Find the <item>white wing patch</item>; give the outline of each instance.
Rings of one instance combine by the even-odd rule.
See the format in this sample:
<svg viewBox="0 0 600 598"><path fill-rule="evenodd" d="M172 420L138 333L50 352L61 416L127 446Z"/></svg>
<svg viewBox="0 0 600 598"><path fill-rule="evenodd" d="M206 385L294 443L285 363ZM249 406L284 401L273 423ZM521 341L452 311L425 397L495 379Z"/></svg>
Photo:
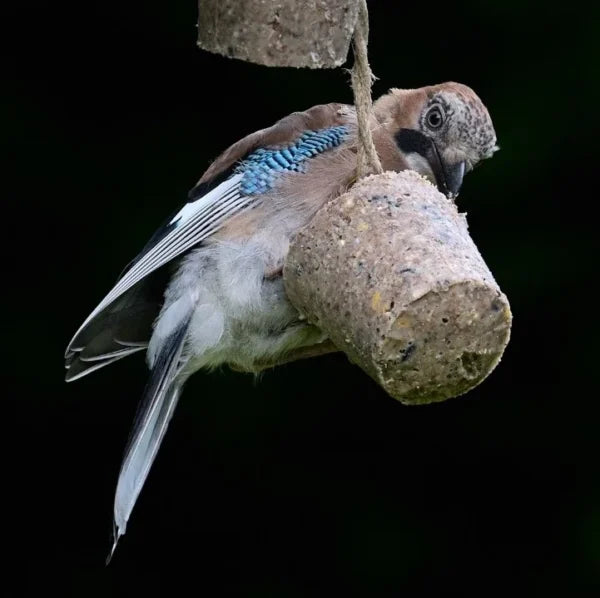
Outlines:
<svg viewBox="0 0 600 598"><path fill-rule="evenodd" d="M203 196L192 202L187 203L172 219L169 224L173 224L181 220L182 221L177 224L180 225L194 215L201 207L205 201L207 196Z"/></svg>

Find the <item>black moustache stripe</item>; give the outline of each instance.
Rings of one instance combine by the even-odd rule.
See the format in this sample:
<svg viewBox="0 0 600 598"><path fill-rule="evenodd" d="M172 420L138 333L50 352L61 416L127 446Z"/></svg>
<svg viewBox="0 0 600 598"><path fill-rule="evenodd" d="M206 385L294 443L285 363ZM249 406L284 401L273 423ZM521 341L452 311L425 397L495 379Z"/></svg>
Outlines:
<svg viewBox="0 0 600 598"><path fill-rule="evenodd" d="M439 190L446 195L448 195L448 191L445 172L442 161L436 146L432 139L420 132L412 129L400 129L395 136L396 143L400 150L405 153L417 153L426 159L435 177L436 183Z"/></svg>
<svg viewBox="0 0 600 598"><path fill-rule="evenodd" d="M400 129L395 136L395 140L397 145L402 152L409 153L417 153L426 158L431 150L432 141L429 137L418 131L411 129Z"/></svg>

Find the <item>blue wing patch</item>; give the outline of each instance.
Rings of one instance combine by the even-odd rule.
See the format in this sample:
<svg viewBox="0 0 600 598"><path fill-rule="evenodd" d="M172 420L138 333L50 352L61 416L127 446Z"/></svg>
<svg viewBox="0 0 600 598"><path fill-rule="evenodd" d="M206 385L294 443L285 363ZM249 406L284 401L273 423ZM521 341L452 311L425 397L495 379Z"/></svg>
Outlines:
<svg viewBox="0 0 600 598"><path fill-rule="evenodd" d="M242 159L236 167L228 169L209 181L199 184L190 191L188 204L208 193L233 175L243 173L240 183L240 195L245 196L261 194L271 189L277 175L284 171L292 171L301 172L305 169L303 162L308 159L340 145L348 135L348 130L346 126L341 125L318 130L307 130L301 136L285 148L260 148L255 150ZM169 234L178 225L173 220L173 216L182 211L180 209L169 217L163 225L151 238L137 257L128 264L121 274L119 280L153 247Z"/></svg>
<svg viewBox="0 0 600 598"><path fill-rule="evenodd" d="M272 188L276 175L283 171L294 171L301 172L305 169L303 162L309 158L340 145L348 133L347 126L338 126L314 131L310 130L305 132L293 143L284 148L274 149L260 148L248 155L235 169L235 174L244 173L240 185L242 195L252 195L264 193Z"/></svg>

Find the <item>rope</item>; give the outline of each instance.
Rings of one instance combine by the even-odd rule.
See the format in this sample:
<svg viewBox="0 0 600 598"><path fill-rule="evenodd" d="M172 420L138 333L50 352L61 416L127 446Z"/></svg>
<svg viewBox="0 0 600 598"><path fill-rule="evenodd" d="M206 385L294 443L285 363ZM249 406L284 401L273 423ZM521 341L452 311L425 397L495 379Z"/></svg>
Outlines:
<svg viewBox="0 0 600 598"><path fill-rule="evenodd" d="M371 86L375 78L371 70L368 60L367 48L369 29L368 12L366 0L359 0L359 11L352 41L354 58L354 63L351 73L351 84L353 89L358 125L358 135L359 139L358 150L357 179L372 172L380 174L383 170L375 148L369 123L372 109Z"/></svg>

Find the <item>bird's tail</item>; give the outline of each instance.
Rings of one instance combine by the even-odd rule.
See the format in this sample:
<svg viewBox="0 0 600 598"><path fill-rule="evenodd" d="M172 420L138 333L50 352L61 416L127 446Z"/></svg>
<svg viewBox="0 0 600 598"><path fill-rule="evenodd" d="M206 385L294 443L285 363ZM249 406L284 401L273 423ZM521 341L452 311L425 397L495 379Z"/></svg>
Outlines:
<svg viewBox="0 0 600 598"><path fill-rule="evenodd" d="M127 523L162 441L180 395L183 383L178 377L182 352L190 319L186 317L177 325L176 329L163 341L154 358L150 377L135 419L134 424L122 464L116 489L114 505L113 543L107 562L112 558L119 539L125 532Z"/></svg>

